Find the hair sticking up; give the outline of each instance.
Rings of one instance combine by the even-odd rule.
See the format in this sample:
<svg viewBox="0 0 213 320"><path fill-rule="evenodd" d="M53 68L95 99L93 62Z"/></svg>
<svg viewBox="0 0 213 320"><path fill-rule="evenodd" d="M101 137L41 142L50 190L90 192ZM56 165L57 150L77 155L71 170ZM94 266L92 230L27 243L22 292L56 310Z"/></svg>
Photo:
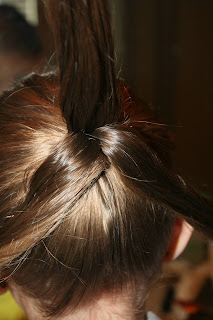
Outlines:
<svg viewBox="0 0 213 320"><path fill-rule="evenodd" d="M107 1L87 0L47 0L46 5L51 26L54 33L59 70L59 81L60 85L59 104L62 108L63 114L68 126L68 130L76 132L82 131L90 133L97 127L112 123L118 120L122 110L119 89L119 85L115 71L114 45L111 32L111 26L108 5Z"/></svg>

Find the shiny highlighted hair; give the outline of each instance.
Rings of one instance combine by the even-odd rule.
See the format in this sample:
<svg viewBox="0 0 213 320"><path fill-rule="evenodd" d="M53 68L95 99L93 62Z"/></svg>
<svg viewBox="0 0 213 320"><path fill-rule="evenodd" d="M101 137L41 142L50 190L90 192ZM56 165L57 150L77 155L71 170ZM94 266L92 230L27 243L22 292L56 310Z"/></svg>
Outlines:
<svg viewBox="0 0 213 320"><path fill-rule="evenodd" d="M41 309L49 316L54 316L64 311L70 305L74 307L87 302L98 293L105 290L109 292L123 287L128 282L136 283L139 275L146 283L158 272L166 252L173 223L176 217L182 218L209 237L213 237L213 223L212 206L189 187L185 183L181 178L172 171L170 161L170 140L166 127L159 124L152 109L136 99L128 88L117 77L115 72L113 43L108 6L106 0L46 0L46 9L55 39L58 68L56 72L42 75L32 74L22 81L22 84L3 94L0 99L0 260L1 274L9 276L28 295L38 300Z"/></svg>

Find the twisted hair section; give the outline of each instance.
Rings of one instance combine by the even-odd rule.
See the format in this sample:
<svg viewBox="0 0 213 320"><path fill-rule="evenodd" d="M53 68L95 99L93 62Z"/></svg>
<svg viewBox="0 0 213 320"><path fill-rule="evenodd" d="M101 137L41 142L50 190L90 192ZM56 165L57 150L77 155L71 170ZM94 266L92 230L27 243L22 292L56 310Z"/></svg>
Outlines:
<svg viewBox="0 0 213 320"><path fill-rule="evenodd" d="M211 237L212 214L204 200L187 187L181 179L165 166L159 155L149 144L151 135L146 124L137 130L132 126L136 118L128 118L119 124L107 125L97 128L90 134L82 132L76 133L68 133L60 108L52 103L58 87L53 84L55 78L33 75L13 94L9 93L2 98L0 118L0 142L3 156L0 168L1 183L0 240L0 259L2 274L12 275L13 281L34 298L37 297L42 309L52 316L59 313L70 305L75 306L86 301L101 290L114 290L126 285L127 280L136 281L139 272L145 282L158 272L166 252L172 225L176 214L185 219ZM159 142L165 139L165 130L159 134ZM34 101L35 105L31 104L31 96Z"/></svg>
<svg viewBox="0 0 213 320"><path fill-rule="evenodd" d="M59 122L60 109L48 104L49 97L40 101L43 106L39 105L40 96L35 85L34 99L37 105L22 105L26 97L30 101L28 88L25 84L15 95L5 97L0 118L5 120L9 116L12 104L12 109L17 118L13 123L13 131L8 132L9 120L4 128L1 124L1 142L5 141L5 150L7 149L0 174L11 172L10 181L6 180L1 195L4 203L10 194L10 204L1 209L0 216L1 233L0 238L1 245L0 252L2 273L10 275L14 282L26 292L39 299L43 310L47 310L48 315L55 315L70 304L75 305L81 300L85 301L102 289L114 290L125 285L127 278L134 282L135 276L139 271L145 279L151 277L158 269L165 252L173 218L166 215L166 209L149 201L139 189L137 194L131 190L136 179L143 179L140 167L135 167L131 173L131 167L139 161L131 152L141 143L136 135L126 130L124 125L114 125L101 127L88 134L82 132L76 133L67 133L66 124L62 119ZM152 246L152 241L157 242L165 221L167 225L161 238L162 248ZM19 162L19 170L13 172L13 167L19 157L23 163L23 168ZM22 148L15 144L21 133ZM154 229L153 240L146 236ZM42 90L49 95L49 91L43 85ZM17 181L16 191L11 181ZM157 211L160 216L155 223ZM34 81L41 79L34 75ZM47 115L49 125L45 122ZM18 105L18 97L22 103ZM25 112L28 108L27 118ZM141 158L141 152L137 155ZM150 181L142 181L146 184Z"/></svg>
<svg viewBox="0 0 213 320"><path fill-rule="evenodd" d="M156 121L154 111L148 106L134 99L129 89L116 79L114 68L113 46L108 11L105 0L46 0L47 11L55 38L58 61L58 70L56 74L31 75L18 86L0 97L0 265L2 276L8 277L28 295L35 299L43 312L48 316L55 316L70 308L74 308L82 303L86 305L102 291L112 292L131 283L138 286L138 274L144 286L160 270L160 266L167 250L170 234L175 217L183 218L209 237L213 237L213 223L212 206L203 199L172 171L170 156L171 144L167 128ZM58 12L57 18L53 12Z"/></svg>

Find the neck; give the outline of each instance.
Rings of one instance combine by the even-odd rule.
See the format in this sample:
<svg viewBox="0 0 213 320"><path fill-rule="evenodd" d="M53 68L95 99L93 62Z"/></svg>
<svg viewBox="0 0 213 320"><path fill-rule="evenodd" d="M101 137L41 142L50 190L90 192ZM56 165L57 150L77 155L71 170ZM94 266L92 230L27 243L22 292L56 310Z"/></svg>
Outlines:
<svg viewBox="0 0 213 320"><path fill-rule="evenodd" d="M144 312L143 304L140 303L140 298L138 294L131 289L123 289L122 291L114 293L104 293L97 297L92 299L89 305L81 306L73 312L69 312L69 307L66 312L61 315L57 316L51 319L58 320L100 320L98 319L107 320L145 320L146 318ZM28 297L27 297L13 289L12 292L16 300L26 314L29 320L47 320L47 316L42 316L41 311L37 308L34 300Z"/></svg>

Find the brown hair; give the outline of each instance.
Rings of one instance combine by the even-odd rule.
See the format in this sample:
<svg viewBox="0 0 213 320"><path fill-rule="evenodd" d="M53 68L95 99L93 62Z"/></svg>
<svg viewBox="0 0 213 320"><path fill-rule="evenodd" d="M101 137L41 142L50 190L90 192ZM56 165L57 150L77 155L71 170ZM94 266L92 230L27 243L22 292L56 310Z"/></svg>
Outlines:
<svg viewBox="0 0 213 320"><path fill-rule="evenodd" d="M71 305L75 306L102 290L110 291L123 286L130 280L134 283L140 274L145 282L151 279L159 270L166 252L173 222L176 216L183 218L209 237L213 237L213 222L212 207L189 187L170 169L169 140L167 130L156 122L153 111L148 107L134 98L129 89L117 79L114 67L114 54L109 15L106 0L46 0L47 11L55 38L58 63L58 72L40 75L33 74L24 80L21 85L4 94L0 99L0 262L2 274L9 275L22 290L40 302L41 309L49 316L57 315Z"/></svg>

